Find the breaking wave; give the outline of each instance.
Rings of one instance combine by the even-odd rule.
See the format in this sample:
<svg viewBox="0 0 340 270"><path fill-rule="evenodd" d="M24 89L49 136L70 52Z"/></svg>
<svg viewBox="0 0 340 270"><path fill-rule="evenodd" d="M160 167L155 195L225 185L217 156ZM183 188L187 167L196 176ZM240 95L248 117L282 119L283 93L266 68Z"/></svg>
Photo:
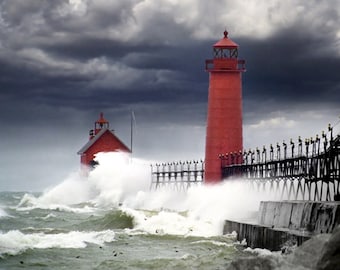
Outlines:
<svg viewBox="0 0 340 270"><path fill-rule="evenodd" d="M149 233L205 236L222 235L224 219L249 219L254 217L258 209L260 200L268 198L268 194L253 194L246 189L243 181L226 181L218 185L204 186L194 186L183 192L165 189L154 191L149 191L150 179L150 161L138 159L131 159L127 154L114 152L115 153L98 153L96 158L100 165L86 175L79 173L74 173L58 185L46 191L39 198L26 193L16 209L25 211L37 208L80 213L89 213L94 212L98 209L118 209L125 213L133 218L133 229Z"/></svg>
<svg viewBox="0 0 340 270"><path fill-rule="evenodd" d="M109 230L97 232L86 232L74 231L66 233L49 234L43 233L39 233L25 234L17 230L13 230L6 233L0 235L0 255L16 255L25 251L29 249L37 249L60 248L85 248L89 243L99 245L101 245L105 243L114 241L114 237L115 235L113 231Z"/></svg>
<svg viewBox="0 0 340 270"><path fill-rule="evenodd" d="M97 230L120 229L132 229L134 226L134 217L120 210L112 210L107 213L103 216L99 216L93 215L86 219L86 221L82 222L78 225L76 226L84 230L88 230L93 229Z"/></svg>
<svg viewBox="0 0 340 270"><path fill-rule="evenodd" d="M24 222L27 216L33 216L27 226L18 230L8 227L10 231L0 233L0 257L19 254L31 249L65 248L84 248L90 244L99 245L115 241L115 232L118 239L122 234L130 236L139 235L151 238L167 239L171 237L184 236L177 239L191 239L192 245L199 245L216 246L234 251L238 244L232 241L223 241L222 230L225 219L236 219L242 221L254 221L260 201L273 199L270 194L259 191L251 192L242 181L226 181L216 185L198 186L190 188L184 192L162 189L155 191L149 191L150 177L150 162L136 159L130 160L127 155L120 153L101 153L96 157L100 164L85 177L82 173L73 173L61 183L37 196L25 194L15 209ZM226 269L259 269L278 270L297 269L301 270L316 269L321 260L326 263L332 255L340 237L340 229L338 228L336 238L325 235L318 236L306 242L300 247L291 250L285 254L258 249L248 249L234 260L224 265ZM179 268L187 268L189 262L196 263L195 254L185 255L179 261L169 260L173 263L178 263ZM0 218L6 217L7 213L0 207ZM145 262L150 266L159 259L153 259ZM220 254L215 254L217 258L226 254L225 250ZM42 229L34 224L43 224ZM65 219L69 225L65 225ZM57 226L51 228L52 224Z"/></svg>

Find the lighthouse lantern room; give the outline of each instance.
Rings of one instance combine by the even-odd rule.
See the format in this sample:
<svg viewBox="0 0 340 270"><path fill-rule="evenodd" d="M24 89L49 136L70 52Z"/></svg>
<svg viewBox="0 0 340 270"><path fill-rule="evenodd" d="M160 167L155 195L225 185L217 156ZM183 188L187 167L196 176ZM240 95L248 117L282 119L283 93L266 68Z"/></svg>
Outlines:
<svg viewBox="0 0 340 270"><path fill-rule="evenodd" d="M95 154L102 152L113 152L117 151L126 152L130 153L131 152L129 148L114 134L113 130L109 130L109 122L104 118L103 113L100 113L100 118L94 123L94 129L91 129L89 133L89 140L78 152L79 155L81 155L81 164L84 165L92 166L96 164L94 160Z"/></svg>
<svg viewBox="0 0 340 270"><path fill-rule="evenodd" d="M238 45L228 37L228 32L225 30L223 38L213 45L213 59L206 60L206 69L209 73L209 83L208 106L205 157L205 173L204 178L206 183L212 183L221 181L222 176L221 165L219 155L224 154L228 154L241 151L243 149L242 134L242 82L241 75L245 70L245 61L238 59Z"/></svg>

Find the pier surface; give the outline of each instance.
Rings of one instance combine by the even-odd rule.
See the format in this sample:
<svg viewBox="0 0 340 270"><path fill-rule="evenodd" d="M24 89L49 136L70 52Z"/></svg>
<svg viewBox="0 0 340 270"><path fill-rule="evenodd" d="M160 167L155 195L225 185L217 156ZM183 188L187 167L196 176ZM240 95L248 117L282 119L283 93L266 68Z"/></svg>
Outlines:
<svg viewBox="0 0 340 270"><path fill-rule="evenodd" d="M226 220L223 233L232 233L234 230L237 234L238 241L246 240L248 246L252 248L265 248L271 250L279 250L286 245L299 245L314 235L322 233L332 233L335 228L340 224L340 202L326 202L304 201L267 201L261 202L258 217L258 222L250 223Z"/></svg>

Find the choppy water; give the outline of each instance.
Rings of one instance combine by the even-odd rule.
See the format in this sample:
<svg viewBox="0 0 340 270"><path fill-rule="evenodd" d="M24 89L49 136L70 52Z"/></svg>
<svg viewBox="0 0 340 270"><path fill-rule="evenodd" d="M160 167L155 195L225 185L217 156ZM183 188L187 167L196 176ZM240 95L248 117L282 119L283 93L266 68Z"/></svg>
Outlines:
<svg viewBox="0 0 340 270"><path fill-rule="evenodd" d="M264 250L252 250L235 241L234 235L222 235L222 225L225 218L237 215L240 211L247 212L255 202L247 195L249 204L235 206L234 189L240 187L224 186L210 188L200 187L184 193L166 191L148 192L148 172L144 175L144 164L132 165L117 154L112 157L103 157L101 164L87 178L75 173L48 191L38 194L7 192L0 192L0 269L230 269L314 269L323 246L328 240L328 235L313 239L302 248L298 248L289 254L274 253Z"/></svg>
<svg viewBox="0 0 340 270"><path fill-rule="evenodd" d="M87 204L68 206L68 210L59 208L51 209L44 209L28 207L27 203L18 207L22 198L29 196L22 193L1 193L0 244L0 265L1 269L54 269L219 269L241 252L232 237L220 236L205 237L195 236L172 235L164 234L155 227L154 234L135 228L135 220L133 216L118 208L106 209L99 209ZM160 213L139 210L138 213L146 218L158 217Z"/></svg>

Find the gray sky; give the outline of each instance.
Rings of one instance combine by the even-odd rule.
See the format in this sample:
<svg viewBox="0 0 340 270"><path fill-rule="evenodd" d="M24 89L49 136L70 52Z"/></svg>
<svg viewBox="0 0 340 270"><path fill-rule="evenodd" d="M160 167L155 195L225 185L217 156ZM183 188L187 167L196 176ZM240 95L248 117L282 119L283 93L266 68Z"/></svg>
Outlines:
<svg viewBox="0 0 340 270"><path fill-rule="evenodd" d="M227 29L231 38L240 45L239 56L246 60L247 71L243 76L244 144L246 148L259 146L293 138L314 136L331 123L337 122L340 114L340 0L319 1L313 0L266 1L262 0L232 1L226 0L207 1L203 0L78 0L60 1L38 0L0 0L0 123L1 127L0 144L0 190L42 190L61 181L70 173L79 169L79 158L76 153L87 141L89 130L102 111L119 137L129 146L130 110L134 109L137 121L134 150L137 157L155 160L199 159L204 157L205 127L207 101L208 75L204 70L204 60L212 57L212 45L223 36L223 31Z"/></svg>

